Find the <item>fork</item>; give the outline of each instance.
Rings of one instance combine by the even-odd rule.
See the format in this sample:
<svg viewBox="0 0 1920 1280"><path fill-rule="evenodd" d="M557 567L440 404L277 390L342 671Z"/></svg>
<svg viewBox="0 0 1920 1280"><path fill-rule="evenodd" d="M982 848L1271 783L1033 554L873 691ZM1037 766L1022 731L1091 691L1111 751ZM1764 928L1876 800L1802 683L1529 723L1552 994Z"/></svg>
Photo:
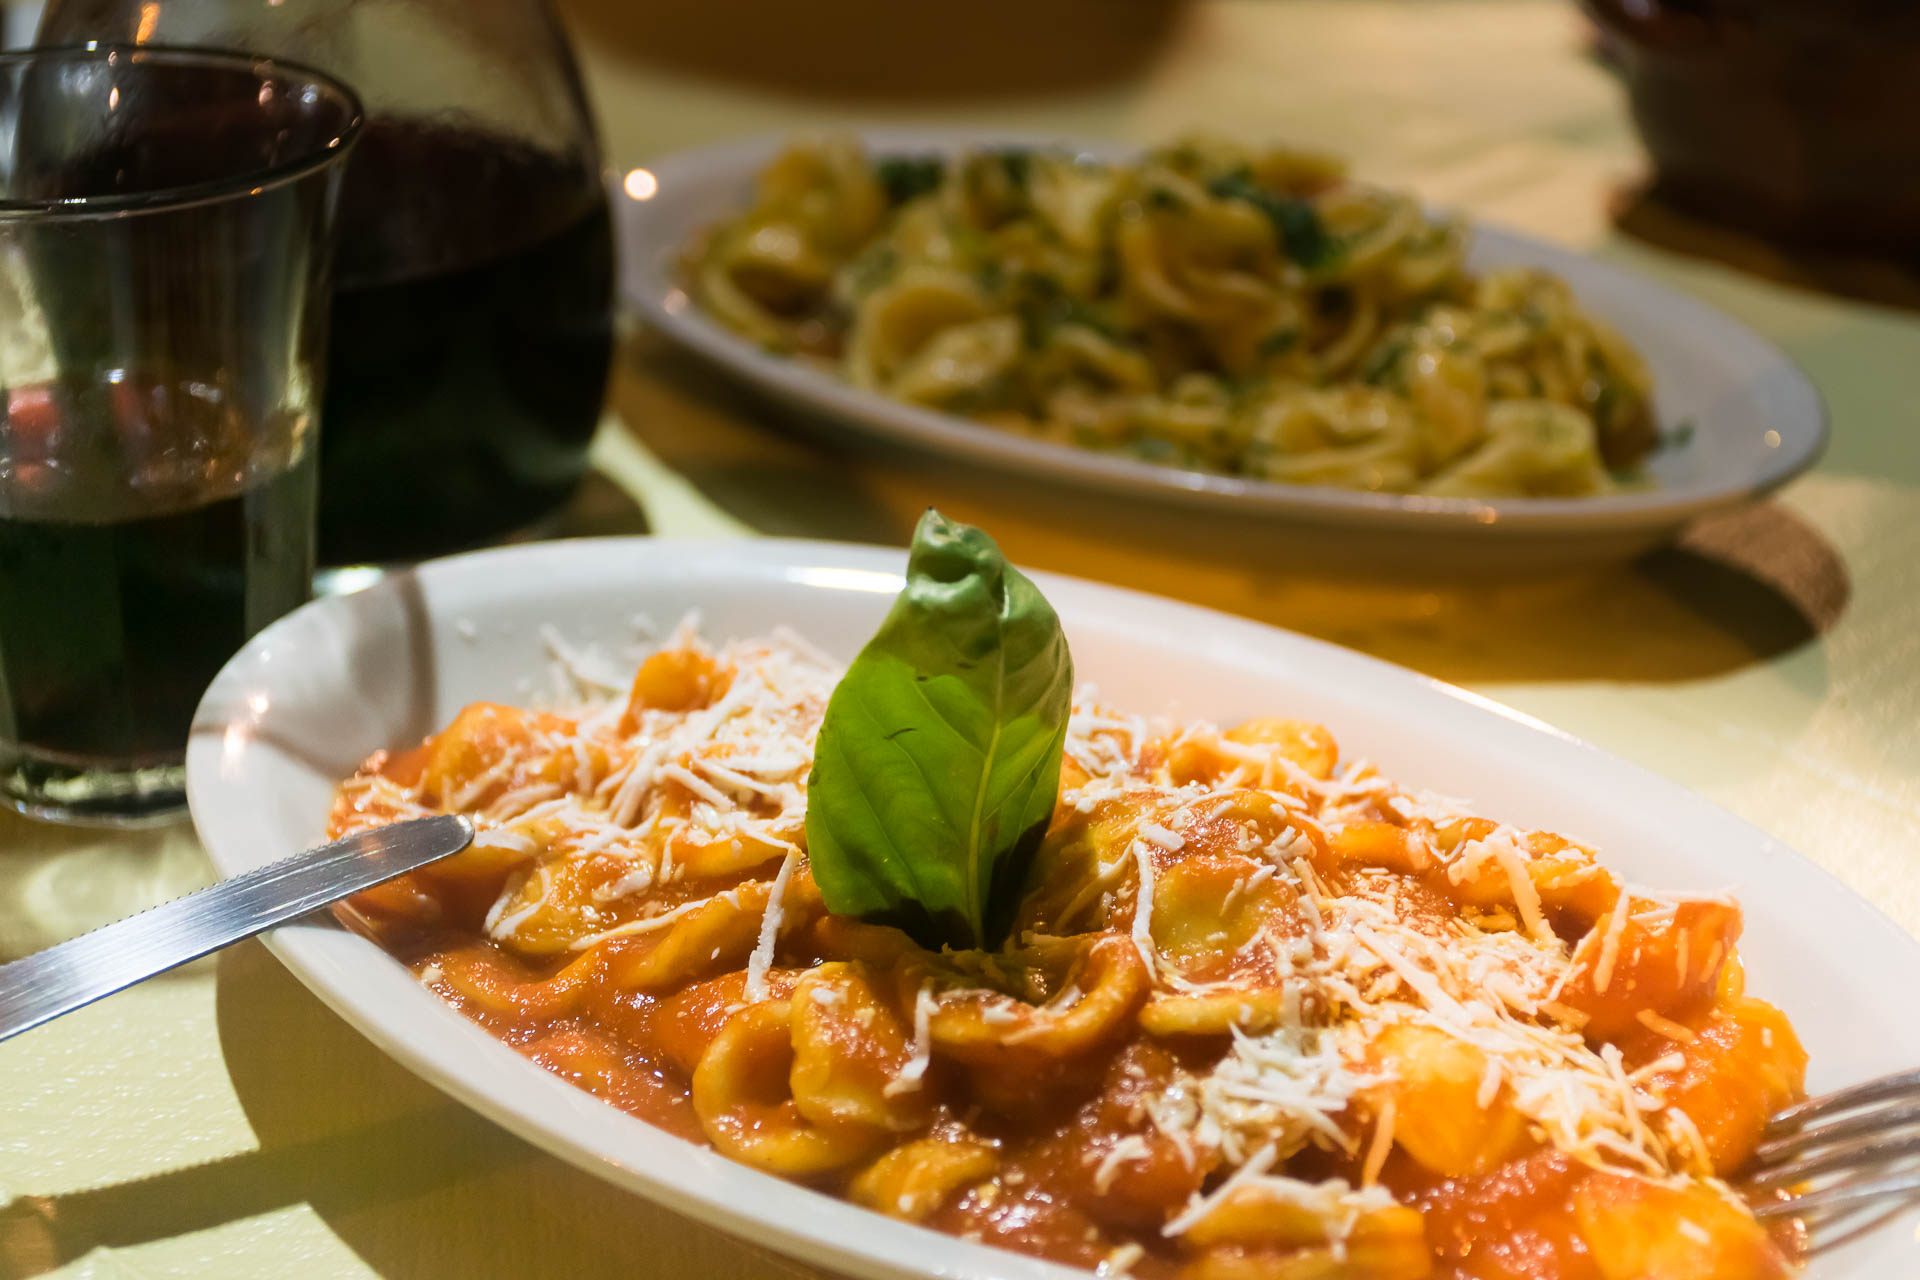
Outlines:
<svg viewBox="0 0 1920 1280"><path fill-rule="evenodd" d="M1785 1108L1771 1118L1742 1182L1758 1218L1817 1217L1920 1192L1920 1069L1881 1077Z"/></svg>

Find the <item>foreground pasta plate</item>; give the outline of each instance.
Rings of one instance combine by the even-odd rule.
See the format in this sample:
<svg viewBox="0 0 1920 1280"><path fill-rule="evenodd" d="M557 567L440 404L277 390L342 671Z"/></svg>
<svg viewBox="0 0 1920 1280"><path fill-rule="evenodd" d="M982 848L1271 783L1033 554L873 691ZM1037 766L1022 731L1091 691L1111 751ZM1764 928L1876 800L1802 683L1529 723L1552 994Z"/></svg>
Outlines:
<svg viewBox="0 0 1920 1280"><path fill-rule="evenodd" d="M203 704L188 757L195 820L219 871L231 875L310 844L320 836L336 785L373 752L417 743L474 701L537 703L557 652L579 667L592 649L630 668L644 629L659 643L676 618L697 609L709 636L762 636L790 626L842 662L870 635L901 583L899 553L821 544L601 540L512 549L436 562L359 594L313 604L261 634L223 672ZM1791 852L1708 804L1631 767L1493 705L1382 663L1250 623L1110 588L1044 576L1038 581L1059 612L1080 670L1108 707L1230 724L1271 714L1331 725L1346 756L1363 757L1406 787L1453 795L1518 827L1558 830L1594 846L1626 880L1710 894L1730 890L1745 908L1748 988L1783 1007L1811 1053L1814 1091L1920 1060L1912 999L1885 979L1913 968L1920 946ZM325 1000L406 1065L526 1137L587 1168L693 1215L860 1276L1047 1277L1075 1273L907 1226L742 1167L605 1106L500 1043L441 1002L372 942L334 927L282 929L269 944ZM1808 1275L1888 1280L1911 1273L1916 1247L1909 1232L1890 1225L1815 1258Z"/></svg>
<svg viewBox="0 0 1920 1280"><path fill-rule="evenodd" d="M1489 227L1472 227L1468 267L1477 274L1524 266L1564 278L1579 306L1611 324L1647 360L1655 392L1654 412L1669 441L1642 468L1647 483L1580 497L1447 497L1319 487L1209 472L1074 447L889 399L789 357L769 353L716 321L686 290L683 263L690 242L747 204L755 176L784 141L765 139L680 153L636 174L619 206L625 292L663 333L825 429L1042 480L1211 512L1226 520L1252 517L1278 532L1339 528L1348 558L1413 555L1434 563L1459 562L1465 549L1486 569L1632 554L1671 535L1689 519L1769 491L1813 463L1825 442L1825 425L1817 394L1781 354L1741 325L1678 293L1566 250ZM1110 145L1083 146L1036 139L874 131L862 136L868 153L878 157L953 154L1015 144L1119 160L1128 153Z"/></svg>

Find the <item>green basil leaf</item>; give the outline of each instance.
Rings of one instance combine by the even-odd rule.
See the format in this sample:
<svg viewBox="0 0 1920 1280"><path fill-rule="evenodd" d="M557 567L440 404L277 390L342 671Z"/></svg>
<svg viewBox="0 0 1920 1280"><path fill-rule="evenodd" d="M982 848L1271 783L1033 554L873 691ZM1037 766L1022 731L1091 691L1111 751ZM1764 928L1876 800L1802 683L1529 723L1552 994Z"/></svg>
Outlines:
<svg viewBox="0 0 1920 1280"><path fill-rule="evenodd" d="M1056 614L1036 586L1007 563L987 534L928 510L914 534L905 587L878 632L856 658L828 701L809 782L806 830L812 873L829 910L902 928L926 947L993 947L1005 940L1025 877L1056 801L1071 698L1072 661Z"/></svg>

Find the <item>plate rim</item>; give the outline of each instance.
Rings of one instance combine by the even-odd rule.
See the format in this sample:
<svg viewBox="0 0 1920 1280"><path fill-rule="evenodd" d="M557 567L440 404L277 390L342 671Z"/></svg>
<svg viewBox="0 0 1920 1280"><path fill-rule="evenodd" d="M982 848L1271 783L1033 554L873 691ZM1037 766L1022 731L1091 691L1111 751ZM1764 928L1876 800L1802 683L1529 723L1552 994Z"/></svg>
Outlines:
<svg viewBox="0 0 1920 1280"><path fill-rule="evenodd" d="M267 947L298 980L377 1049L438 1090L559 1159L727 1233L848 1274L914 1280L1084 1280L1085 1272L890 1219L846 1201L757 1171L631 1116L547 1072L443 1003L375 943L330 922L286 925L264 936ZM1631 784L1633 794L1714 826L1758 855L1781 860L1821 884L1829 900L1870 921L1881 942L1920 958L1920 943L1863 894L1790 846L1696 791L1496 700L1365 653L1212 608L1068 575L1037 571L1033 575L1069 621L1075 613L1100 613L1106 634L1168 635L1181 622L1190 636L1218 629L1222 642L1277 640L1359 673L1375 673L1461 707L1482 724L1487 716L1548 739L1591 767ZM642 576L648 588L716 558L747 583L756 571L822 569L878 570L898 578L905 553L902 549L820 540L776 538L678 538L638 535L514 545L435 559L372 585L367 591L407 591L407 579L500 579L503 564L535 569L543 559L580 556L647 564ZM285 638L297 619L344 608L351 595L311 602L257 634L223 670L198 711L188 756L188 791L195 827L217 873L231 875L259 864L239 852L250 843L213 812L235 782L222 779L216 760L239 721L211 716L217 690L239 665ZM644 1168L615 1149L655 1154L666 1143L673 1167ZM433 1017L445 1035L417 1036L410 1033L421 1016ZM861 589L811 579L808 589L839 594ZM289 851L255 837L249 847L269 846L267 860ZM542 1102L538 1108L514 1102L525 1095Z"/></svg>
<svg viewBox="0 0 1920 1280"><path fill-rule="evenodd" d="M1796 430L1761 466L1738 477L1584 498L1442 497L1378 493L1252 479L1170 467L1007 433L852 386L794 360L765 353L706 315L664 266L681 248L647 232L651 203L673 183L731 168L745 182L755 166L793 137L792 131L747 135L670 151L643 164L658 184L647 199L632 198L618 179L608 183L621 247L619 278L621 296L672 343L710 363L747 389L884 443L930 457L951 456L978 466L1094 492L1114 493L1243 516L1281 517L1318 525L1451 533L1486 540L1510 537L1575 536L1642 527L1677 526L1698 516L1764 498L1817 465L1832 442L1831 414L1824 395L1790 355L1742 320L1660 280L1598 257L1484 220L1466 218L1472 238L1544 261L1571 260L1660 304L1662 308L1764 359L1785 392L1803 400ZM1136 153L1138 145L1055 133L959 127L856 127L849 130L878 153L949 152L985 145L1059 146L1107 158Z"/></svg>

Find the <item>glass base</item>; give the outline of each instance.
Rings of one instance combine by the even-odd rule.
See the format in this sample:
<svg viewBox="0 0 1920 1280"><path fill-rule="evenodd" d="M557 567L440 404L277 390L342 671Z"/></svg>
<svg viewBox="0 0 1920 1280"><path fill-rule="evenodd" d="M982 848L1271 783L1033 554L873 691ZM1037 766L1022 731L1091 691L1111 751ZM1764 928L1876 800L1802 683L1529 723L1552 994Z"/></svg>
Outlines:
<svg viewBox="0 0 1920 1280"><path fill-rule="evenodd" d="M30 749L15 748L0 781L0 802L29 817L62 824L126 829L161 825L177 820L186 809L185 766L179 763L119 768L108 766L80 768L35 757Z"/></svg>

